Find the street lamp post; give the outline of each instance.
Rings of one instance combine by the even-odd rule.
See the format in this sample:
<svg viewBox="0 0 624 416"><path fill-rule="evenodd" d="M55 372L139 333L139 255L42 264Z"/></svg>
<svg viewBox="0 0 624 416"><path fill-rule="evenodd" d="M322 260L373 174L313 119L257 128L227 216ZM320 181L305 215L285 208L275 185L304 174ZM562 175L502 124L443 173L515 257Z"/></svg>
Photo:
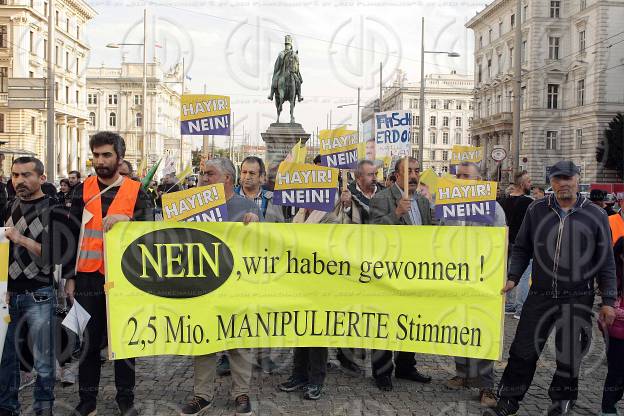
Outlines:
<svg viewBox="0 0 624 416"><path fill-rule="evenodd" d="M143 90L142 99L143 103L142 138L140 149L141 156L144 160L146 156L146 147L150 148L150 146L146 146L148 141L147 134L147 123L148 117L146 109L147 109L147 35L147 10L145 7L144 12L143 29L144 35L142 43L110 43L105 46L108 48L118 49L122 46L143 46Z"/></svg>
<svg viewBox="0 0 624 416"><path fill-rule="evenodd" d="M421 30L422 30L421 41L421 72L419 110L420 117L419 136L419 146L418 161L421 170L424 170L423 160L424 158L424 143L425 109L425 84L424 61L425 54L445 54L449 57L458 57L461 55L455 52L441 51L427 51L424 49L425 23L424 17L422 17Z"/></svg>

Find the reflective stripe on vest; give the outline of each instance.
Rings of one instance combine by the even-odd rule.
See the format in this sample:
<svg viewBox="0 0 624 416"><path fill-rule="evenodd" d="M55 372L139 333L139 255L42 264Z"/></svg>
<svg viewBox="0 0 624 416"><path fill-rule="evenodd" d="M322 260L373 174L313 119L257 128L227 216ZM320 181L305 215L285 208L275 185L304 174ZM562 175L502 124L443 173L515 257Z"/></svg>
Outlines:
<svg viewBox="0 0 624 416"><path fill-rule="evenodd" d="M89 212L92 216L89 222L84 225L83 237L77 261L77 272L97 272L105 274L103 253L104 237L102 219L102 208L100 191L96 175L85 180L83 187L83 200L86 205L85 210ZM141 184L138 182L125 178L121 184L118 191L107 212L107 215L115 215L120 214L132 218L134 214L134 209Z"/></svg>
<svg viewBox="0 0 624 416"><path fill-rule="evenodd" d="M624 238L624 220L622 217L621 213L609 216L609 220L611 229L612 237L612 243L614 247L619 238Z"/></svg>

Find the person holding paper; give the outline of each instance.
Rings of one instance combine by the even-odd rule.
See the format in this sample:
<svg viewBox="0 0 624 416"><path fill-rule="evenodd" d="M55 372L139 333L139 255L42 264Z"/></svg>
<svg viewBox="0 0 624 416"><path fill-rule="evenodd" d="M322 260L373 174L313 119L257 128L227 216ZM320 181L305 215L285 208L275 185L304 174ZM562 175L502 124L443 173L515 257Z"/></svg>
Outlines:
<svg viewBox="0 0 624 416"><path fill-rule="evenodd" d="M17 197L6 210L4 220L6 238L10 240L8 278L8 292L6 296L11 321L8 326L0 364L0 415L20 414L18 395L20 374L19 353L16 349L16 338L20 329L27 325L30 337L33 343L33 363L37 376L34 391L34 401L33 408L36 415L51 415L54 402L55 366L55 333L54 329L56 300L53 273L55 264L62 264L62 247L53 245L53 237L63 233L62 228L67 221L67 212L57 200L44 194L40 186L45 183L44 166L40 160L32 157L19 157L12 162L11 179Z"/></svg>
<svg viewBox="0 0 624 416"><path fill-rule="evenodd" d="M487 407L494 407L497 402L496 397L493 391L494 385L494 361L490 360L479 359L460 357L455 357L456 375L446 382L446 386L451 389L472 388L478 388L481 405ZM440 219L440 226L487 226L506 227L506 220L504 211L498 202L495 202L495 221L491 224L481 222L461 220L450 220ZM473 162L463 162L456 166L456 178L466 180L482 180L479 167Z"/></svg>
<svg viewBox="0 0 624 416"><path fill-rule="evenodd" d="M198 187L223 183L229 222L241 222L245 224L262 221L262 215L257 205L253 202L233 192L236 175L235 167L229 159L223 158L214 158L204 162L203 169L199 176ZM212 406L215 386L214 382L217 364L216 354L194 356L194 398L182 406L180 413L184 415L197 415L203 413ZM236 416L251 416L252 410L249 394L252 374L251 349L235 349L228 352L231 369L233 389L231 393L235 401L236 411Z"/></svg>
<svg viewBox="0 0 624 416"><path fill-rule="evenodd" d="M106 337L107 325L103 247L104 233L111 229L117 222L128 221L153 221L153 208L150 197L141 188L141 184L119 174L126 149L124 139L117 134L110 132L99 132L92 136L89 143L93 158L96 175L88 178L74 189L70 211L70 219L76 224L80 224L80 230L76 229L75 233L78 249L75 268L77 274L66 281L65 290L70 299L75 298L91 317L85 332L85 345L87 349L79 365L79 402L74 412L77 415L95 415L101 370L100 347ZM134 359L114 360L115 373L116 399L120 411L123 416L133 416L138 414L134 406L135 368Z"/></svg>
<svg viewBox="0 0 624 416"><path fill-rule="evenodd" d="M431 208L428 200L416 192L418 188L420 167L416 159L410 157L408 162L404 159L400 159L395 165L396 184L374 195L370 202L371 224L400 225L432 225L432 219ZM391 376L394 369L396 378L405 379L422 383L429 383L432 378L419 372L416 366L415 353L405 352L397 352L395 355L396 371L393 362L393 353L389 351L374 350L371 357L373 372L377 387L383 391L391 391L393 388ZM406 193L405 186L406 181L408 185ZM405 163L409 163L406 170Z"/></svg>

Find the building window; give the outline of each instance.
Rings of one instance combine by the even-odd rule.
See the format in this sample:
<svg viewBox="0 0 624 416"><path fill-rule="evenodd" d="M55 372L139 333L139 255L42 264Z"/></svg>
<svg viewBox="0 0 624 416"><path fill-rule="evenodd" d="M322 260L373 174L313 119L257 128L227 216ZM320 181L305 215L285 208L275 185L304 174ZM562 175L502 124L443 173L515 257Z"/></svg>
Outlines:
<svg viewBox="0 0 624 416"><path fill-rule="evenodd" d="M58 101L59 101L59 86L58 82L55 82L55 100Z"/></svg>
<svg viewBox="0 0 624 416"><path fill-rule="evenodd" d="M8 67L0 67L0 92L3 93L7 93L8 91Z"/></svg>
<svg viewBox="0 0 624 416"><path fill-rule="evenodd" d="M116 94L109 94L108 97L108 104L111 105L117 105L118 103L118 95Z"/></svg>
<svg viewBox="0 0 624 416"><path fill-rule="evenodd" d="M526 93L526 87L522 87L521 90L521 97L520 99L521 109L522 111L525 107Z"/></svg>
<svg viewBox="0 0 624 416"><path fill-rule="evenodd" d="M487 73L488 79L491 79L491 72L492 60L490 59L488 59L487 64Z"/></svg>
<svg viewBox="0 0 624 416"><path fill-rule="evenodd" d="M556 150L557 148L557 140L558 132L556 131L547 131L546 138L546 150Z"/></svg>
<svg viewBox="0 0 624 416"><path fill-rule="evenodd" d="M449 127L449 117L445 116L444 118L443 116L443 127Z"/></svg>
<svg viewBox="0 0 624 416"><path fill-rule="evenodd" d="M60 61L60 50L58 45L56 46L55 47L55 64L58 65Z"/></svg>
<svg viewBox="0 0 624 416"><path fill-rule="evenodd" d="M436 127L434 126L436 126L436 116L431 116L430 119L430 126Z"/></svg>
<svg viewBox="0 0 624 416"><path fill-rule="evenodd" d="M442 159L443 161L447 161L448 159L448 151L444 150L443 152L442 150Z"/></svg>
<svg viewBox="0 0 624 416"><path fill-rule="evenodd" d="M80 91L77 89L75 93L75 97L76 105L79 105L80 103L79 97L80 95Z"/></svg>
<svg viewBox="0 0 624 416"><path fill-rule="evenodd" d="M437 100L431 100L431 109L436 109L437 107Z"/></svg>
<svg viewBox="0 0 624 416"><path fill-rule="evenodd" d="M576 129L576 148L579 149L582 147L583 130L581 129Z"/></svg>
<svg viewBox="0 0 624 416"><path fill-rule="evenodd" d="M34 73L33 71L29 71L29 78L34 78Z"/></svg>
<svg viewBox="0 0 624 416"><path fill-rule="evenodd" d="M448 132L444 132L443 135L443 143L444 145L448 145L449 143L449 134Z"/></svg>
<svg viewBox="0 0 624 416"><path fill-rule="evenodd" d="M556 0L550 2L550 17L553 18L559 18L560 16L560 1Z"/></svg>
<svg viewBox="0 0 624 416"><path fill-rule="evenodd" d="M69 86L66 86L65 89L65 103L69 104Z"/></svg>
<svg viewBox="0 0 624 416"><path fill-rule="evenodd" d="M449 108L450 110L451 102L450 100L449 100L445 100L443 104L444 109L448 110Z"/></svg>
<svg viewBox="0 0 624 416"><path fill-rule="evenodd" d="M7 48L8 38L7 30L7 26L5 25L0 25L0 48Z"/></svg>
<svg viewBox="0 0 624 416"><path fill-rule="evenodd" d="M586 0L580 0L580 10L584 10L587 6L587 4Z"/></svg>
<svg viewBox="0 0 624 416"><path fill-rule="evenodd" d="M468 126L471 127L472 127L473 123L473 117L469 117L468 122Z"/></svg>
<svg viewBox="0 0 624 416"><path fill-rule="evenodd" d="M525 39L522 43L521 54L521 62L526 62L526 52L527 42Z"/></svg>
<svg viewBox="0 0 624 416"><path fill-rule="evenodd" d="M549 36L549 59L554 60L558 60L559 58L559 52L560 38L551 36L550 38Z"/></svg>
<svg viewBox="0 0 624 416"><path fill-rule="evenodd" d="M75 67L76 73L76 75L79 75L80 62L79 58L76 58L75 62L76 68Z"/></svg>
<svg viewBox="0 0 624 416"><path fill-rule="evenodd" d="M582 79L577 82L577 95L576 93L577 100L577 104L578 106L582 106L584 105L585 91L585 81L586 80Z"/></svg>
<svg viewBox="0 0 624 416"><path fill-rule="evenodd" d="M66 68L66 69L69 73L71 70L71 66L70 61L71 63L70 57L70 53L68 52L66 52L65 56Z"/></svg>
<svg viewBox="0 0 624 416"><path fill-rule="evenodd" d="M499 36L500 38L503 34L503 22L501 21L498 26Z"/></svg>
<svg viewBox="0 0 624 416"><path fill-rule="evenodd" d="M35 45L34 36L35 36L34 32L30 31L29 36L29 49L30 53L35 53Z"/></svg>
<svg viewBox="0 0 624 416"><path fill-rule="evenodd" d="M479 48L483 48L483 38L481 35L479 38Z"/></svg>
<svg viewBox="0 0 624 416"><path fill-rule="evenodd" d="M472 110L474 109L474 105L473 101L469 101L468 108L468 110Z"/></svg>
<svg viewBox="0 0 624 416"><path fill-rule="evenodd" d="M496 98L496 111L495 113L497 114L502 112L502 107L501 109L502 101L502 95L498 94Z"/></svg>
<svg viewBox="0 0 624 416"><path fill-rule="evenodd" d="M70 19L68 18L66 18L66 32L69 33L70 31Z"/></svg>
<svg viewBox="0 0 624 416"><path fill-rule="evenodd" d="M435 132L430 132L430 143L432 144L436 144L437 139L436 134Z"/></svg>
<svg viewBox="0 0 624 416"><path fill-rule="evenodd" d="M89 123L93 126L95 126L96 120L96 116L95 112L90 112L89 117Z"/></svg>
<svg viewBox="0 0 624 416"><path fill-rule="evenodd" d="M414 122L414 126L420 126L420 116L414 116L413 118Z"/></svg>
<svg viewBox="0 0 624 416"><path fill-rule="evenodd" d="M60 22L60 12L57 10L55 13L55 22L56 26L59 26Z"/></svg>
<svg viewBox="0 0 624 416"><path fill-rule="evenodd" d="M457 101L456 104L456 109L458 110L462 110L463 104L463 102L461 101Z"/></svg>
<svg viewBox="0 0 624 416"><path fill-rule="evenodd" d="M579 52L584 52L586 47L586 32L587 31L583 30L579 32Z"/></svg>
<svg viewBox="0 0 624 416"><path fill-rule="evenodd" d="M488 32L488 44L491 44L492 42L492 34L493 32L491 28L490 28Z"/></svg>
<svg viewBox="0 0 624 416"><path fill-rule="evenodd" d="M510 23L511 29L514 29L515 27L515 14L512 14L510 18Z"/></svg>
<svg viewBox="0 0 624 416"><path fill-rule="evenodd" d="M431 154L430 155L431 159L430 159L431 161L435 161L436 156L436 152L435 150L431 150Z"/></svg>
<svg viewBox="0 0 624 416"><path fill-rule="evenodd" d="M497 57L497 74L501 74L503 69L503 59L502 54L498 54Z"/></svg>
<svg viewBox="0 0 624 416"><path fill-rule="evenodd" d="M43 52L44 60L47 60L48 58L48 43L47 39L44 39Z"/></svg>
<svg viewBox="0 0 624 416"><path fill-rule="evenodd" d="M481 83L482 81L482 68L480 63L478 66L478 82Z"/></svg>
<svg viewBox="0 0 624 416"><path fill-rule="evenodd" d="M528 5L524 5L523 7L522 22L526 22L528 19Z"/></svg>
<svg viewBox="0 0 624 416"><path fill-rule="evenodd" d="M36 134L36 117L31 117L31 133L32 135Z"/></svg>
<svg viewBox="0 0 624 416"><path fill-rule="evenodd" d="M5 114L1 113L0 114L0 133L5 133Z"/></svg>
<svg viewBox="0 0 624 416"><path fill-rule="evenodd" d="M80 26L78 23L76 26L76 38L79 39L80 39Z"/></svg>
<svg viewBox="0 0 624 416"><path fill-rule="evenodd" d="M134 105L142 105L143 98L142 95L134 95Z"/></svg>
<svg viewBox="0 0 624 416"><path fill-rule="evenodd" d="M48 17L49 8L49 4L48 2L44 2L43 4L44 12L44 16L47 17Z"/></svg>
<svg viewBox="0 0 624 416"><path fill-rule="evenodd" d="M455 120L456 121L455 126L457 127L461 127L462 125L462 117L456 117Z"/></svg>
<svg viewBox="0 0 624 416"><path fill-rule="evenodd" d="M558 103L559 85L557 84L548 84L547 91L547 108L550 109L557 109L558 107Z"/></svg>
<svg viewBox="0 0 624 416"><path fill-rule="evenodd" d="M142 127L143 123L143 118L141 113L137 113L136 116L136 127Z"/></svg>
<svg viewBox="0 0 624 416"><path fill-rule="evenodd" d="M97 104L97 94L93 93L89 93L88 96L88 104L93 105L93 104Z"/></svg>
<svg viewBox="0 0 624 416"><path fill-rule="evenodd" d="M455 144L461 144L462 140L462 133L459 131L458 130L455 134Z"/></svg>
<svg viewBox="0 0 624 416"><path fill-rule="evenodd" d="M111 112L109 115L109 126L112 127L116 127L116 114L115 112Z"/></svg>

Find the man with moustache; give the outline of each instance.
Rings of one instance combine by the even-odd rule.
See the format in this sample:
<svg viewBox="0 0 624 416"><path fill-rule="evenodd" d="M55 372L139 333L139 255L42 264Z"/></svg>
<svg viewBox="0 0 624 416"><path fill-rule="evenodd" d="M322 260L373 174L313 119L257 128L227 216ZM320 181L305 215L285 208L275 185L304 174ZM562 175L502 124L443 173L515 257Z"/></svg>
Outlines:
<svg viewBox="0 0 624 416"><path fill-rule="evenodd" d="M370 201L370 216L372 224L399 225L432 225L431 209L429 201L417 192L420 168L418 162L415 158L409 157L409 162L401 158L395 165L396 184L380 192L376 193ZM385 351L373 350L371 358L374 377L378 388L383 391L391 391L393 388L391 376L394 368L392 351ZM396 352L394 362L396 366L395 377L423 383L431 382L431 377L421 374L416 367L415 353L405 352ZM408 194L404 194L404 163L408 163Z"/></svg>
<svg viewBox="0 0 624 416"><path fill-rule="evenodd" d="M79 366L79 403L73 413L82 416L96 414L96 404L100 379L100 348L106 336L106 301L104 291L104 258L103 247L104 233L110 230L116 223L126 221L153 221L153 208L150 197L141 188L141 184L119 174L126 148L122 137L113 132L99 132L92 136L89 143L93 158L96 175L88 178L74 190L70 212L70 220L79 225L78 250L76 261L76 276L66 282L65 289L67 296L71 299L75 298L91 316L85 332L85 344L86 350ZM133 416L138 414L134 406L135 366L135 359L114 360L115 375L116 399L121 415L126 416Z"/></svg>
<svg viewBox="0 0 624 416"><path fill-rule="evenodd" d="M532 258L532 284L510 349L508 362L498 388L499 399L496 407L485 411L483 416L510 416L515 414L534 377L538 360L551 332L555 328L556 368L548 393L552 402L548 410L548 416L570 415L578 395L578 383L581 361L589 349L591 341L595 281L599 286L603 303L599 312L599 320L607 326L611 325L615 318L614 304L617 296L616 271L608 218L604 210L590 201L579 193L580 170L572 161L560 161L550 170L550 180L554 193L530 205L517 235L513 249L504 293L515 288Z"/></svg>

